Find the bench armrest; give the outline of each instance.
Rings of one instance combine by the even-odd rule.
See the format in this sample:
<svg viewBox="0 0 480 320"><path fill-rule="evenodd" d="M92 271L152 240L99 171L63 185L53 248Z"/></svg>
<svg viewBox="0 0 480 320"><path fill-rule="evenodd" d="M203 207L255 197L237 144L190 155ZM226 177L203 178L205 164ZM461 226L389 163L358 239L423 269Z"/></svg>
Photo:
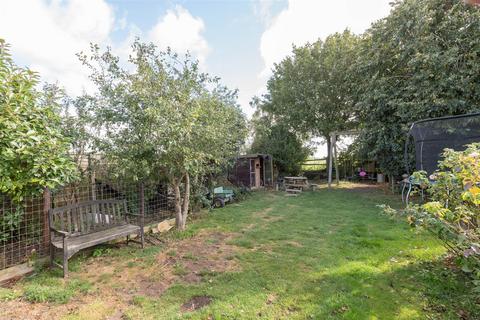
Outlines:
<svg viewBox="0 0 480 320"><path fill-rule="evenodd" d="M141 214L133 213L131 213L127 212L126 215L139 217L143 216Z"/></svg>
<svg viewBox="0 0 480 320"><path fill-rule="evenodd" d="M70 235L71 234L65 231L58 230L52 227L50 227L50 231L54 233L63 237L66 237Z"/></svg>

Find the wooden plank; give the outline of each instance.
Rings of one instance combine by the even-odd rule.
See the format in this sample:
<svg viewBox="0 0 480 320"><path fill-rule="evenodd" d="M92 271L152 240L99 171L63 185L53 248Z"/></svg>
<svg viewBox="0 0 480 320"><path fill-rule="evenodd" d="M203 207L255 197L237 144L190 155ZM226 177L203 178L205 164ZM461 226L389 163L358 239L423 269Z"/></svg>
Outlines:
<svg viewBox="0 0 480 320"><path fill-rule="evenodd" d="M71 212L71 208L70 210L66 210L66 219L67 217L66 224L67 229L66 231L70 233L72 232L72 227Z"/></svg>
<svg viewBox="0 0 480 320"><path fill-rule="evenodd" d="M73 217L73 221L74 231L76 232L80 232L79 217L79 211L80 207L76 207L78 208L73 209L72 215Z"/></svg>
<svg viewBox="0 0 480 320"><path fill-rule="evenodd" d="M60 229L62 230L66 230L65 227L65 220L64 222L65 216L65 212L63 211L58 214L59 215L53 215L52 213L53 217L59 217L60 219Z"/></svg>
<svg viewBox="0 0 480 320"><path fill-rule="evenodd" d="M115 227L92 233L74 237L69 238L68 249L73 253L79 250L90 247L113 240L122 237L126 236L139 231L141 227L133 225L124 225ZM52 243L55 247L60 248L64 247L61 241L56 241Z"/></svg>
<svg viewBox="0 0 480 320"><path fill-rule="evenodd" d="M286 192L289 192L300 193L303 191L300 189L286 189Z"/></svg>
<svg viewBox="0 0 480 320"><path fill-rule="evenodd" d="M0 284L3 284L9 281L18 279L34 272L35 268L29 263L24 263L18 265L1 270L0 271ZM45 265L48 261L48 259L44 258L42 258L35 261L39 265Z"/></svg>
<svg viewBox="0 0 480 320"><path fill-rule="evenodd" d="M77 207L88 206L90 206L94 204L102 205L108 203L121 203L124 201L122 200L118 200L113 199L109 200L104 200L86 201L77 203L53 209L53 214L55 214L62 211L65 211L73 209Z"/></svg>
<svg viewBox="0 0 480 320"><path fill-rule="evenodd" d="M50 240L50 223L52 223L50 215L51 205L52 200L51 199L51 194L49 189L45 188L43 192L43 245L47 247L48 248Z"/></svg>
<svg viewBox="0 0 480 320"><path fill-rule="evenodd" d="M112 221L114 224L118 224L119 222L118 223L117 210L117 206L116 204L112 204Z"/></svg>
<svg viewBox="0 0 480 320"><path fill-rule="evenodd" d="M79 207L81 208L78 208L79 213L80 227L80 231L81 233L85 233L86 232L85 221L84 215L86 215L86 208ZM84 209L83 211L82 213L82 209Z"/></svg>

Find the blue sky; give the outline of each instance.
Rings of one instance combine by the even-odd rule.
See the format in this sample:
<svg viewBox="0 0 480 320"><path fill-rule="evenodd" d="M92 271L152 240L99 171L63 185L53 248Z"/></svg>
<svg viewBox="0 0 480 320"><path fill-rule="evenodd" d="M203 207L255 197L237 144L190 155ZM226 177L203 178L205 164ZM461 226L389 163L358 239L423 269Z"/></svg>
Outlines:
<svg viewBox="0 0 480 320"><path fill-rule="evenodd" d="M12 45L12 52L17 63L27 66L39 72L43 80L58 83L66 88L69 94L76 95L93 89L88 79L88 71L82 67L75 56L79 51L88 50L88 43L94 42L104 46L108 45L123 59L127 58L129 45L136 35L145 41L152 41L161 48L169 46L180 53L189 51L200 60L201 66L205 71L222 78L224 83L230 87L239 89L239 102L247 116L253 112L247 104L253 96L263 93L273 64L289 54L292 44L300 45L348 28L357 33L363 32L374 21L387 15L390 9L387 0L241 0L181 0L177 1L131 0L2 0L0 4L0 36Z"/></svg>

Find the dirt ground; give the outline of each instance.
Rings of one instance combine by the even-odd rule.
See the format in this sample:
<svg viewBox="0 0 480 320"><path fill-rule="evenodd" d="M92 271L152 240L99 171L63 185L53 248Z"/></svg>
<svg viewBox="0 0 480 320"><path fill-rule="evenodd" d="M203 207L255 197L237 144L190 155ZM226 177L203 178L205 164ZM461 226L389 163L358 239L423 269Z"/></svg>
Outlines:
<svg viewBox="0 0 480 320"><path fill-rule="evenodd" d="M238 266L233 258L239 248L226 243L234 236L218 232L201 232L192 238L169 243L161 252L156 254L148 263L137 264L135 259L124 259L120 257L101 257L88 260L82 263L81 271L71 274L76 278L84 279L93 284L94 288L87 294L75 297L65 304L41 303L32 303L19 299L2 303L0 319L57 319L80 312L90 318L98 318L98 313L111 315L107 319L123 319L124 312L134 301L135 297L159 297L172 285L177 282L196 283L200 282L204 276L214 273L238 270ZM186 302L181 309L186 311L195 309L209 303L209 297L198 297L197 300Z"/></svg>

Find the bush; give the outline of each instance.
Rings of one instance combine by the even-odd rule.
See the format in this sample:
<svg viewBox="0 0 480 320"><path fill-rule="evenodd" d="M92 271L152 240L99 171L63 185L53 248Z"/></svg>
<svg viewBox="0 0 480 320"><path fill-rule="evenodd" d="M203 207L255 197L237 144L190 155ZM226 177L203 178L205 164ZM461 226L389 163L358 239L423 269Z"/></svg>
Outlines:
<svg viewBox="0 0 480 320"><path fill-rule="evenodd" d="M466 151L456 151L446 148L443 155L443 160L439 162L439 170L427 177L425 172L415 172L415 178L422 182L422 187L426 189L430 200L420 206L416 204L408 206L405 210L400 212L384 206L384 212L390 215L396 215L401 214L406 217L411 226L428 230L437 236L444 244L447 249L456 256L461 269L472 276L478 292L480 292L480 161L480 143L475 143L467 146Z"/></svg>

